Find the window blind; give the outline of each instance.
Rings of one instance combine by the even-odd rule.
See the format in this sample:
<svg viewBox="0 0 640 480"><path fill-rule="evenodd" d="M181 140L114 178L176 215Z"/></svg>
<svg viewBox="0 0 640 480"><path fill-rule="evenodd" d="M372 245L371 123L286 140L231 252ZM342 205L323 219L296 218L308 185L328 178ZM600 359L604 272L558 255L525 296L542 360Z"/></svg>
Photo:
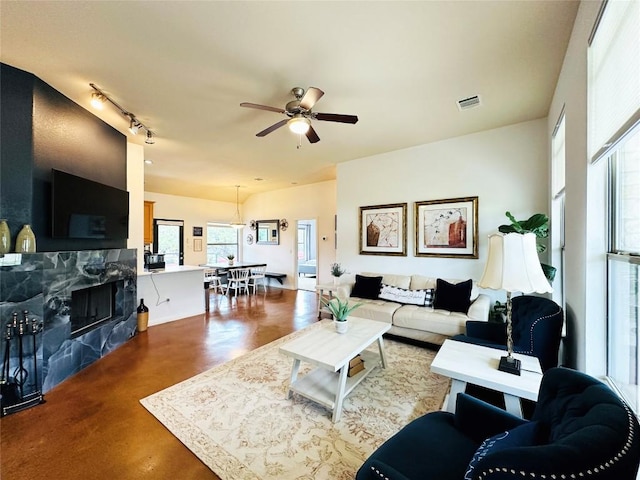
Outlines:
<svg viewBox="0 0 640 480"><path fill-rule="evenodd" d="M555 198L558 194L564 190L565 184L565 116L563 111L554 131L552 138L552 150L551 154L552 162L552 198Z"/></svg>
<svg viewBox="0 0 640 480"><path fill-rule="evenodd" d="M591 40L588 53L588 154L592 162L597 160L607 153L640 119L640 0L616 0L606 2Z"/></svg>

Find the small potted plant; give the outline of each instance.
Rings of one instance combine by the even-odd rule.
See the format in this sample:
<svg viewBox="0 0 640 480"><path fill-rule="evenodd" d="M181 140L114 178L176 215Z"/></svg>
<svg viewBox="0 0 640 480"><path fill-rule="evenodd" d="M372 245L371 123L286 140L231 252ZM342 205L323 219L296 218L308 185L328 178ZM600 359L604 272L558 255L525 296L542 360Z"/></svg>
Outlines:
<svg viewBox="0 0 640 480"><path fill-rule="evenodd" d="M234 264L234 260L235 256L234 254L229 254L228 256L227 254L228 264L230 266L232 266Z"/></svg>
<svg viewBox="0 0 640 480"><path fill-rule="evenodd" d="M340 277L345 273L345 271L341 266L339 263L333 263L330 268L331 274L333 278L334 284L334 285L338 285L340 281Z"/></svg>
<svg viewBox="0 0 640 480"><path fill-rule="evenodd" d="M348 299L342 300L339 298L334 298L330 300L326 300L325 298L321 298L321 303L327 308L334 318L334 323L337 333L346 333L348 326L348 317L351 312L363 304L357 303L350 306Z"/></svg>

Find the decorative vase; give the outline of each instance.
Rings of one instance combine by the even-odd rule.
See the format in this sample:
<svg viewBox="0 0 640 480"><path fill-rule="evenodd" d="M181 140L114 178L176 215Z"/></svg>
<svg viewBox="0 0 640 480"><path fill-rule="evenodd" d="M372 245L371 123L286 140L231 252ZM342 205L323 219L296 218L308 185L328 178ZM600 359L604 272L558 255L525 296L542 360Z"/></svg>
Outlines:
<svg viewBox="0 0 640 480"><path fill-rule="evenodd" d="M0 219L0 254L10 253L11 241L11 237L10 230L7 223L6 219Z"/></svg>
<svg viewBox="0 0 640 480"><path fill-rule="evenodd" d="M25 224L17 236L16 243L16 253L31 253L36 252L36 240L35 235L32 230L29 224Z"/></svg>
<svg viewBox="0 0 640 480"><path fill-rule="evenodd" d="M233 266L234 264L234 260L232 259L228 259L228 264L229 266Z"/></svg>
<svg viewBox="0 0 640 480"><path fill-rule="evenodd" d="M333 282L334 286L338 286L340 283L340 277L336 276L333 276Z"/></svg>
<svg viewBox="0 0 640 480"><path fill-rule="evenodd" d="M336 331L341 334L346 333L348 329L348 321L346 320L341 321L335 320L334 319L334 323Z"/></svg>

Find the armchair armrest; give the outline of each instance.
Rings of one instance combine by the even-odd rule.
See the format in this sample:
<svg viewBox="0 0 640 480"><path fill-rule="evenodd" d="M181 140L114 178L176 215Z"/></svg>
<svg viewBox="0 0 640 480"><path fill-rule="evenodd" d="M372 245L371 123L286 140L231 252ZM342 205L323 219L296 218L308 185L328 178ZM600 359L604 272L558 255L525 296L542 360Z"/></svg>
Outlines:
<svg viewBox="0 0 640 480"><path fill-rule="evenodd" d="M527 422L527 421L509 413L504 410L464 393L459 393L457 399L455 417L455 426L466 435L478 443L482 442L485 439L504 431L509 430Z"/></svg>
<svg viewBox="0 0 640 480"><path fill-rule="evenodd" d="M489 314L491 306L491 302L489 296L485 294L480 294L471 304L469 309L466 315L472 320L487 322L489 318Z"/></svg>
<svg viewBox="0 0 640 480"><path fill-rule="evenodd" d="M490 343L501 344L505 344L506 340L506 324L490 322L466 321L466 336L480 339Z"/></svg>

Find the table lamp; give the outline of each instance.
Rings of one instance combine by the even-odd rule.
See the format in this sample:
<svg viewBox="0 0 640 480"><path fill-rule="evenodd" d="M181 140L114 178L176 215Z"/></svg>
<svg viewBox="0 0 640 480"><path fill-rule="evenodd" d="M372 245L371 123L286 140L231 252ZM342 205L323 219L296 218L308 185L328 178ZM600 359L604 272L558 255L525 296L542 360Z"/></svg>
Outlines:
<svg viewBox="0 0 640 480"><path fill-rule="evenodd" d="M553 291L544 274L537 253L535 234L531 233L522 234L516 233L497 233L489 236L489 248L488 257L484 272L478 286L484 288L499 290L506 290L507 296L506 324L507 342L507 356L501 357L498 369L516 375L520 375L520 361L513 357L512 318L512 312L511 293L518 291L524 294L533 293L548 293Z"/></svg>

